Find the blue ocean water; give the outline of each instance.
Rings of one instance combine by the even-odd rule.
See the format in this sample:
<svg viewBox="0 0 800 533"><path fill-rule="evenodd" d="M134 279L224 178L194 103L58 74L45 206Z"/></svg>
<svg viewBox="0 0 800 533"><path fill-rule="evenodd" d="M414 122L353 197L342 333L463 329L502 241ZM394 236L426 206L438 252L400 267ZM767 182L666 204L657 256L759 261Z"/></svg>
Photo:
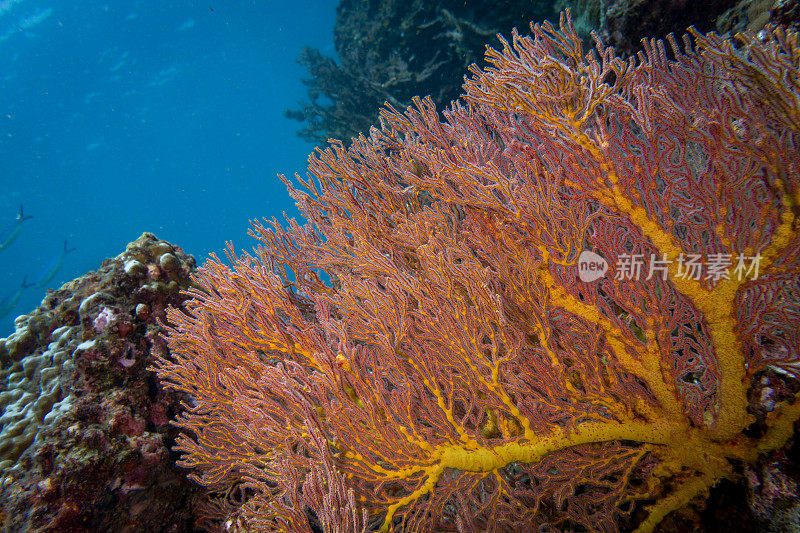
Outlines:
<svg viewBox="0 0 800 533"><path fill-rule="evenodd" d="M110 2L51 0L0 0L0 245L13 231L20 204L32 218L21 224L18 236L0 254L0 303L9 303L23 282L45 286L25 288L16 304L0 321L0 338L13 331L13 318L36 308L46 291L98 267L105 258L115 256L145 230L182 247L202 262L210 252L221 252L227 239L239 249L249 249L253 244L246 234L249 219L298 214L276 175L303 173L312 146L295 135L300 124L282 115L306 96L301 80L308 75L295 59L306 44L332 56L336 0L254 1L235 0ZM76 251L62 256L65 244ZM46 281L54 267L59 267L53 279Z"/></svg>

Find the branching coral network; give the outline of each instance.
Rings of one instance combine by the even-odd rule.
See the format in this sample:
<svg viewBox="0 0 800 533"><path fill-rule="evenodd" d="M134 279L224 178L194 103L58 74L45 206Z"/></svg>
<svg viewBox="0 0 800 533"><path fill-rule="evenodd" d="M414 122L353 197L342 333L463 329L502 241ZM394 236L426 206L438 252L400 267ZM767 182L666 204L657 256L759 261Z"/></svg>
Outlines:
<svg viewBox="0 0 800 533"><path fill-rule="evenodd" d="M487 53L488 67L474 68L463 98L440 115L430 101L419 100L406 112L385 108L379 126L347 147L337 142L309 158L309 178L287 186L308 222L256 222L251 233L262 242L253 255L229 252L230 265L214 257L197 273L189 304L169 312L171 354L157 361L158 374L171 386L190 393L195 402L176 422L188 430L177 446L199 482L225 497L209 505L208 522L244 531L502 531L651 529L669 513L706 494L711 486L786 443L800 414L800 402L792 397L769 406L757 429L747 395L755 378L768 367L793 380L800 372L800 240L797 235L800 198L800 50L795 33L778 28L765 36L740 35L735 43L712 35L648 42L638 57L623 62L608 47L585 52L567 16L557 29L545 23Z"/></svg>

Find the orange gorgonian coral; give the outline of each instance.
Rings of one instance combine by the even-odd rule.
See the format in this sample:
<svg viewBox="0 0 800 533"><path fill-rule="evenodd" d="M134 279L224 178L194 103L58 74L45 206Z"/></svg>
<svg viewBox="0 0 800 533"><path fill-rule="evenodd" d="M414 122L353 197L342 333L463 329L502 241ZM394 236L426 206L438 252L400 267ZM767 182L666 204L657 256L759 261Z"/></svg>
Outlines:
<svg viewBox="0 0 800 533"><path fill-rule="evenodd" d="M430 101L420 100L406 113L384 109L380 126L347 147L338 142L309 158L310 178L289 189L308 222L255 224L252 234L262 242L253 255L229 253L232 267L213 257L199 272L187 306L169 311L171 356L159 359L156 371L171 386L189 393L194 401L176 423L188 430L178 444L199 482L225 497L209 506L209 521L237 531L503 531L652 529L663 517L790 439L800 406L795 399L769 404L756 429L747 402L753 379L770 366L792 380L800 373L800 301L798 224L800 197L800 51L796 34L779 28L765 37L739 36L735 44L714 35L647 43L639 57L623 62L607 47L586 53L566 16L559 30L545 23L487 53L488 67L473 70L464 98L439 115Z"/></svg>

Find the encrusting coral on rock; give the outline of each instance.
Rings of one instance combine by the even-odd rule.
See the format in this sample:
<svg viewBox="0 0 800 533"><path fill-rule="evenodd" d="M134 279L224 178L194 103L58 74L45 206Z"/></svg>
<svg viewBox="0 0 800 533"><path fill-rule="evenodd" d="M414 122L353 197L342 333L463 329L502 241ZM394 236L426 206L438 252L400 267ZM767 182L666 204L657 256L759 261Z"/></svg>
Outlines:
<svg viewBox="0 0 800 533"><path fill-rule="evenodd" d="M188 287L196 260L178 248L146 232L120 255L103 263L102 267L49 292L38 309L16 320L16 331L0 343L0 531L193 531L195 500L200 491L175 464L171 447L178 431L169 424L186 395L163 389L148 368L155 353L167 349L160 335L165 308L183 301L180 290Z"/></svg>

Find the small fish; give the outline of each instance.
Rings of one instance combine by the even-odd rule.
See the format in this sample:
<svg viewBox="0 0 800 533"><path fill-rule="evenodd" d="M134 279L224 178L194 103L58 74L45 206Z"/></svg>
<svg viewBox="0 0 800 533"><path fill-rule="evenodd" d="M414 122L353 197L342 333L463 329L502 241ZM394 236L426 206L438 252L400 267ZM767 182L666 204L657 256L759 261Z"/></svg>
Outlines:
<svg viewBox="0 0 800 533"><path fill-rule="evenodd" d="M19 213L13 224L9 225L0 232L0 251L6 249L16 238L20 232L24 221L31 219L33 216L25 216L23 213L23 208L21 204L19 208Z"/></svg>
<svg viewBox="0 0 800 533"><path fill-rule="evenodd" d="M20 287L15 291L6 295L2 298L0 298L0 318L4 317L11 312L18 302L25 289L33 287L33 284L26 283L26 279L24 278Z"/></svg>
<svg viewBox="0 0 800 533"><path fill-rule="evenodd" d="M51 280L55 277L62 265L67 254L75 250L75 248L67 248L67 241L65 238L63 251L53 258L44 268L35 283L36 288L43 288L49 284Z"/></svg>

